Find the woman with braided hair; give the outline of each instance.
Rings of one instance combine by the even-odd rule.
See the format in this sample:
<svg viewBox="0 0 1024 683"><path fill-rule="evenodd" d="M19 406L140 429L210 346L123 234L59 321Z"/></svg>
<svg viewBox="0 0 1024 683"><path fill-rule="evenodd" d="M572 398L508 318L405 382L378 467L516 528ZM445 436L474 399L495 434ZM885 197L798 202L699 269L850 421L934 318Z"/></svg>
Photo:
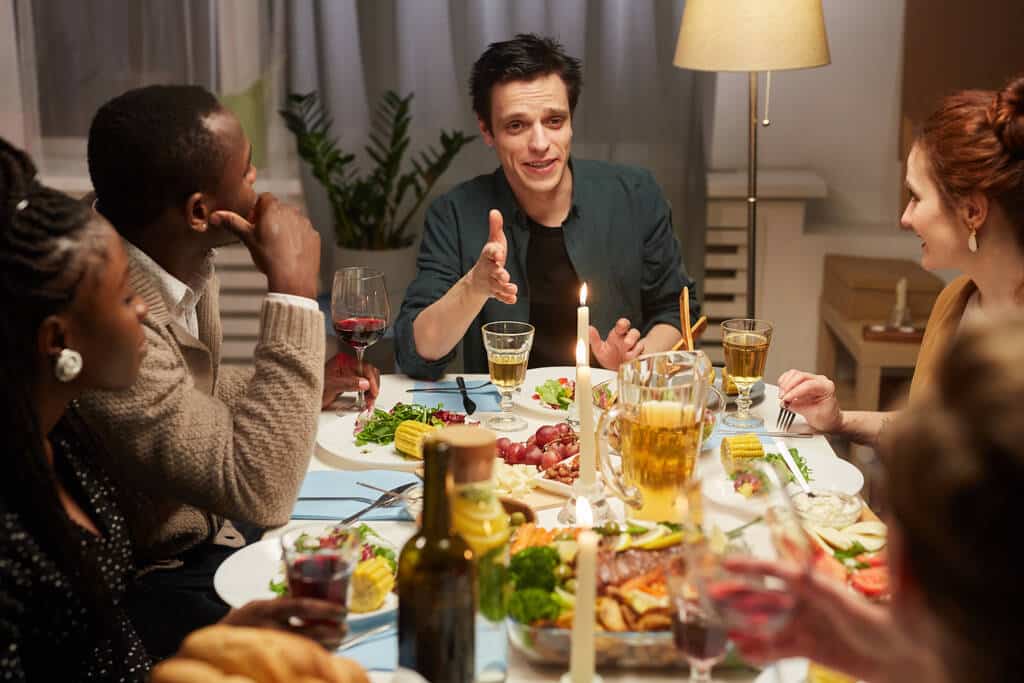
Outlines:
<svg viewBox="0 0 1024 683"><path fill-rule="evenodd" d="M134 383L146 348L142 322L148 308L130 287L126 251L111 225L88 206L37 182L35 167L25 154L0 138L0 298L4 303L4 324L0 326L0 431L7 443L3 475L0 479L0 681L146 680L151 662L121 603L135 571L135 557L114 486L96 462L99 446L78 416L75 400L87 390L123 390ZM288 627L294 616L318 625L302 628L302 633L327 644L339 641L345 627L337 604L314 600L286 599L254 602L228 614L223 624Z"/></svg>

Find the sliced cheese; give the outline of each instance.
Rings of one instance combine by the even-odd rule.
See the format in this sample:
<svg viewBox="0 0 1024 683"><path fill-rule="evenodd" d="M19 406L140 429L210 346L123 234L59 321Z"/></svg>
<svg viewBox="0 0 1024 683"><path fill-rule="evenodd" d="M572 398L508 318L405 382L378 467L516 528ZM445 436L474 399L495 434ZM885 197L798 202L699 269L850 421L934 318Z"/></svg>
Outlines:
<svg viewBox="0 0 1024 683"><path fill-rule="evenodd" d="M854 540L851 535L839 530L827 527L816 527L818 534L831 546L839 550L847 550L852 547Z"/></svg>
<svg viewBox="0 0 1024 683"><path fill-rule="evenodd" d="M886 544L886 539L876 536L872 536L857 534L849 534L850 538L854 541L861 544L867 552L874 552L883 548Z"/></svg>

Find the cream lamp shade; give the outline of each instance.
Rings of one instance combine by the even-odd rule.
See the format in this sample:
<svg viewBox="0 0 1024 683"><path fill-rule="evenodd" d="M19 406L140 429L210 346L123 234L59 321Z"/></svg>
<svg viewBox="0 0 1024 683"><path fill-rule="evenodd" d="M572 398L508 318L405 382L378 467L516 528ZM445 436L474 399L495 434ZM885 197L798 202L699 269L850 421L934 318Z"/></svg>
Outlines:
<svg viewBox="0 0 1024 683"><path fill-rule="evenodd" d="M674 60L676 66L693 70L759 72L816 67L830 64L830 57L821 0L687 0L680 28Z"/></svg>

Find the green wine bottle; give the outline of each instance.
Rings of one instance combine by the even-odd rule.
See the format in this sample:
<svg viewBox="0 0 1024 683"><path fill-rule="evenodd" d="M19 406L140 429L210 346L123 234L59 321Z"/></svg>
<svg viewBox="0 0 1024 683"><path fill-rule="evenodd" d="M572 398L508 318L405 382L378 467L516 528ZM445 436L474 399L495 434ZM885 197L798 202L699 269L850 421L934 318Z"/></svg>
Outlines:
<svg viewBox="0 0 1024 683"><path fill-rule="evenodd" d="M416 671L431 683L472 683L474 676L475 574L472 551L453 529L448 497L453 482L449 468L451 450L448 444L428 438L424 445L425 479L423 515L420 531L405 544L399 558L398 579L399 609L398 620L399 666Z"/></svg>

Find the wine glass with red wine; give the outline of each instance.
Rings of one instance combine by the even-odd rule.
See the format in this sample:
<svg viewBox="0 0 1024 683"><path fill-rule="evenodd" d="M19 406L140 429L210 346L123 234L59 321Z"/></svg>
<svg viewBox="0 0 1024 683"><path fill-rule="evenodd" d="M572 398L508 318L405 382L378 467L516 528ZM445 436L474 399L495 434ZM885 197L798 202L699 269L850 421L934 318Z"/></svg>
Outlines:
<svg viewBox="0 0 1024 683"><path fill-rule="evenodd" d="M771 637L787 625L797 605L796 598L789 592L785 583L772 576L731 571L727 564L728 557L746 556L790 564L804 571L809 571L813 560L813 552L807 535L775 468L769 464L759 464L750 469L762 482L761 496L764 507L763 525L751 525L734 538L716 545L713 540L693 546L688 557L690 571L704 608L718 619L728 630L762 638Z"/></svg>
<svg viewBox="0 0 1024 683"><path fill-rule="evenodd" d="M285 566L288 594L292 597L326 600L346 608L350 578L360 556L361 544L359 533L352 528L339 526L333 527L322 524L311 524L289 529L280 538L283 562Z"/></svg>
<svg viewBox="0 0 1024 683"><path fill-rule="evenodd" d="M675 558L666 566L666 577L672 610L672 624L674 639L677 648L687 659L690 669L690 683L710 683L712 679L711 673L714 666L723 660L727 654L729 641L725 623L712 611L707 609L702 603L694 577L694 561L701 557L699 547L708 541L698 541L685 558Z"/></svg>
<svg viewBox="0 0 1024 683"><path fill-rule="evenodd" d="M358 266L339 269L334 276L331 299L333 325L338 337L355 351L361 374L365 349L378 341L383 337L389 323L390 311L384 276L380 271ZM362 391L358 391L352 410L362 413L367 409Z"/></svg>

